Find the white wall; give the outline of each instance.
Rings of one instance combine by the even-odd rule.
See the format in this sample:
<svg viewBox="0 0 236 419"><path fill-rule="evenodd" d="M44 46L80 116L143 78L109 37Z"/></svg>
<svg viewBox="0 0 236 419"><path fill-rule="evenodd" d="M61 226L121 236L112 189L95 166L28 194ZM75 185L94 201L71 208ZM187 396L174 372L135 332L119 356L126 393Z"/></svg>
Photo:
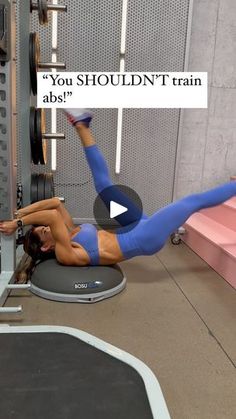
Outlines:
<svg viewBox="0 0 236 419"><path fill-rule="evenodd" d="M207 71L209 79L209 95L208 109L190 110L183 110L183 127L180 142L179 155L176 173L175 199L187 194L204 190L229 180L231 175L236 175L236 0L194 0L193 11L192 31L190 44L189 71Z"/></svg>

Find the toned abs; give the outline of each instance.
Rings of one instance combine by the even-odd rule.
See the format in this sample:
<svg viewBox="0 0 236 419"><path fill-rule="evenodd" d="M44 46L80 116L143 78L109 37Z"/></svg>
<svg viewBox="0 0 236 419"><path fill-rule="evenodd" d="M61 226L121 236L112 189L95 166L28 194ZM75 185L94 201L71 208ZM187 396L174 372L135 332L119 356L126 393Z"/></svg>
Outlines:
<svg viewBox="0 0 236 419"><path fill-rule="evenodd" d="M120 249L116 235L107 231L103 230L98 230L98 239L99 261L100 265L109 265L114 264L123 260L124 259L122 253ZM82 246L77 243L73 242L73 237L82 229L78 226L69 233L72 241L72 246L76 252L76 247L83 250L86 256L89 264L90 259L88 254Z"/></svg>

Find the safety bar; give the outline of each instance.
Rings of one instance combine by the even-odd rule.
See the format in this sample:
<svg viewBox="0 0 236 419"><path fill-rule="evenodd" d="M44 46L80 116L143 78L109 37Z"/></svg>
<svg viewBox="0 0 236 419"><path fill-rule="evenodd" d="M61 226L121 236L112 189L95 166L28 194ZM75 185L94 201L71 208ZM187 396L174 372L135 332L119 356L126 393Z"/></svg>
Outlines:
<svg viewBox="0 0 236 419"><path fill-rule="evenodd" d="M24 289L28 289L32 286L29 284L8 284L6 287L6 289L11 290Z"/></svg>
<svg viewBox="0 0 236 419"><path fill-rule="evenodd" d="M15 307L0 307L0 314L3 313L1 314L8 313L17 313L22 312L22 306L17 306Z"/></svg>

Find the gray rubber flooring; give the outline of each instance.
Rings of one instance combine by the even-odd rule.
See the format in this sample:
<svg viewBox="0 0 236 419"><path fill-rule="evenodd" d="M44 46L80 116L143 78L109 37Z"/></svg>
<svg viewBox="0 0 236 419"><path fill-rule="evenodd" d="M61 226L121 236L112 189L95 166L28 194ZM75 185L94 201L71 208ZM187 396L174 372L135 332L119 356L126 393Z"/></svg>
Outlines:
<svg viewBox="0 0 236 419"><path fill-rule="evenodd" d="M63 325L78 328L94 335L132 354L142 360L151 368L158 378L172 418L177 419L236 419L236 375L235 371L236 357L236 291L185 245L175 246L168 244L161 252L154 256L146 257L138 257L120 264L127 277L127 288L119 295L95 304L90 305L59 303L41 299L25 291L13 291L5 304L9 306L23 304L23 313L18 315L5 314L0 316L0 324L7 323L14 325Z"/></svg>

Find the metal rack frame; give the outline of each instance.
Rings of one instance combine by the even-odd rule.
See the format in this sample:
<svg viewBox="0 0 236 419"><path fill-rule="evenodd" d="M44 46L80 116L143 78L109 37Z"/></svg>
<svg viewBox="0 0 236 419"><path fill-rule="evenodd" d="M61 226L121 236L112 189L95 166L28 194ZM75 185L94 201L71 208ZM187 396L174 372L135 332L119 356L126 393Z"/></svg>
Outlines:
<svg viewBox="0 0 236 419"><path fill-rule="evenodd" d="M28 57L28 36L29 20L30 0L21 0L20 14L19 19L19 33L21 46L20 53L20 99L22 104L16 113L16 40L19 41L16 37L16 2L13 0L0 0L0 5L5 6L7 18L7 41L9 52L9 59L4 64L0 66L0 127L1 131L0 148L0 220L6 220L13 219L16 208L16 172L17 168L16 157L17 144L16 137L16 115L21 125L21 130L24 155L19 157L25 162L22 165L22 181L24 189L24 205L30 202L30 176L31 172L30 161L30 154L29 131L28 127L29 115L30 91ZM1 235L1 263L0 286L0 313L8 312L13 313L22 311L22 306L12 307L1 307L4 303L11 289L29 288L28 284L23 285L11 284L14 280L14 273L16 266L16 241L15 236L8 236Z"/></svg>

